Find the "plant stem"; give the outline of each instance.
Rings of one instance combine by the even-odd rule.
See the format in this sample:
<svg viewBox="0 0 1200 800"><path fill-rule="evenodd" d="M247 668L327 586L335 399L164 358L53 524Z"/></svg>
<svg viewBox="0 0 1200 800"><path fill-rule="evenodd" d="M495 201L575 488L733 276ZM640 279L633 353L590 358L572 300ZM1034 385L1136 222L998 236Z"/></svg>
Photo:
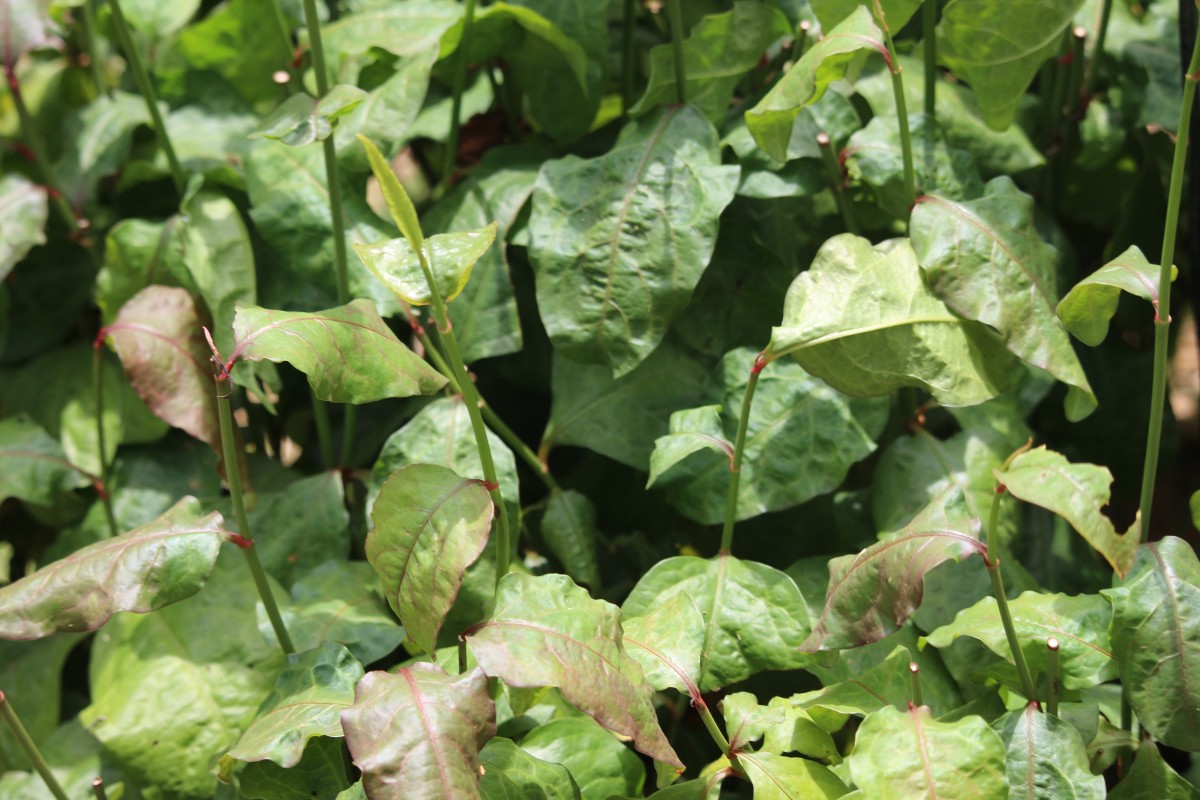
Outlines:
<svg viewBox="0 0 1200 800"><path fill-rule="evenodd" d="M680 0L667 0L667 6L672 43L677 103L681 105L687 103L686 90L686 73L683 49L683 27Z"/></svg>
<svg viewBox="0 0 1200 800"><path fill-rule="evenodd" d="M458 670L460 675L465 673L467 670L468 658L466 640L463 636L458 636L457 648Z"/></svg>
<svg viewBox="0 0 1200 800"><path fill-rule="evenodd" d="M107 800L107 796L103 778L100 776L96 776L91 783L93 796L97 800Z"/></svg>
<svg viewBox="0 0 1200 800"><path fill-rule="evenodd" d="M924 705L920 679L920 666L915 662L910 662L908 666L910 676L912 703L915 707L920 707Z"/></svg>
<svg viewBox="0 0 1200 800"><path fill-rule="evenodd" d="M1066 90L1067 74L1070 66L1063 63L1064 58L1060 57L1053 60L1053 82L1047 110L1047 129L1046 146L1049 150L1055 143L1055 138L1061 117ZM1064 53L1069 52L1071 32L1067 30Z"/></svg>
<svg viewBox="0 0 1200 800"><path fill-rule="evenodd" d="M1068 67L1067 90L1066 101L1068 112L1063 118L1068 121L1075 121L1081 105L1080 99L1083 85L1084 59L1086 40L1086 29L1082 27L1076 27L1072 30L1069 45L1070 61Z"/></svg>
<svg viewBox="0 0 1200 800"><path fill-rule="evenodd" d="M1091 98L1093 93L1100 59L1103 54L1109 22L1111 14L1112 0L1100 0L1099 19L1096 28L1093 45L1086 67L1083 88L1083 94L1085 101Z"/></svg>
<svg viewBox="0 0 1200 800"><path fill-rule="evenodd" d="M470 42L475 12L476 0L465 0L465 10L462 36L458 46L458 52L452 80L453 95L450 130L443 162L442 183L446 183L453 177L457 164L457 155L461 122L462 97L465 87L469 55Z"/></svg>
<svg viewBox="0 0 1200 800"><path fill-rule="evenodd" d="M150 114L159 143L165 153L176 190L181 197L184 193L186 181L184 173L171 142L159 107L156 93L134 45L130 31L120 6L120 0L110 0L113 28Z"/></svg>
<svg viewBox="0 0 1200 800"><path fill-rule="evenodd" d="M103 421L104 408L103 387L103 335L98 335L93 343L93 379L97 442L100 459L99 494L105 514L110 536L115 537L119 535L118 528L109 491L109 468L106 453L106 439Z"/></svg>
<svg viewBox="0 0 1200 800"><path fill-rule="evenodd" d="M700 698L693 698L693 702L705 726L713 740L716 743L723 755L730 757L730 744L720 729L712 715L706 703Z"/></svg>
<svg viewBox="0 0 1200 800"><path fill-rule="evenodd" d="M83 7L85 42L90 63L90 68L95 82L98 95L108 95L112 92L106 84L99 55L98 25L96 19L94 6L95 0L84 0Z"/></svg>
<svg viewBox="0 0 1200 800"><path fill-rule="evenodd" d="M892 37L881 7L877 0L875 0L875 14L884 36L888 54L888 63L898 119L904 170L904 175L908 206L912 207L916 197L916 189L911 140L908 120L906 100L901 73Z"/></svg>
<svg viewBox="0 0 1200 800"><path fill-rule="evenodd" d="M799 24L796 38L792 47L792 60L797 61L803 56L807 46L807 42L811 28L811 23L807 20L802 20Z"/></svg>
<svg viewBox="0 0 1200 800"><path fill-rule="evenodd" d="M819 147L833 194L844 224L848 232L858 234L859 230L852 212L842 179L841 168L836 157L833 152L831 138L824 132L817 134L816 141Z"/></svg>
<svg viewBox="0 0 1200 800"><path fill-rule="evenodd" d="M626 115L634 103L635 83L635 69L636 53L635 32L638 4L637 0L624 0L624 6L622 36L622 90L623 110Z"/></svg>
<svg viewBox="0 0 1200 800"><path fill-rule="evenodd" d="M1059 655L1060 643L1056 638L1051 637L1046 640L1047 652L1047 670L1048 696L1046 710L1050 716L1058 716L1059 688Z"/></svg>
<svg viewBox="0 0 1200 800"><path fill-rule="evenodd" d="M0 714L4 719L34 768L39 774L54 797L58 800L70 800L68 796L52 773L49 766L37 746L24 727L4 692L0 690Z"/></svg>
<svg viewBox="0 0 1200 800"><path fill-rule="evenodd" d="M936 40L937 0L925 0L923 11L924 96L924 113L932 119L936 119L936 85L937 81L936 52Z"/></svg>
<svg viewBox="0 0 1200 800"><path fill-rule="evenodd" d="M310 389L310 398L312 403L315 425L323 461L326 469L331 469L336 466L330 421L326 404L317 397Z"/></svg>
<svg viewBox="0 0 1200 800"><path fill-rule="evenodd" d="M740 474L749 419L753 398L762 369L766 366L764 355L760 353L751 369L743 398L734 447L733 458L730 469L730 482L727 495L723 530L720 548L720 553L730 553L736 516Z"/></svg>
<svg viewBox="0 0 1200 800"><path fill-rule="evenodd" d="M987 547L986 564L997 605L1008 643L1021 681L1023 692L1028 700L1036 700L1036 692L1013 622L1000 570L1000 562L998 554L998 534L999 504L1006 491L1002 484L998 484L992 502L987 532Z"/></svg>
<svg viewBox="0 0 1200 800"><path fill-rule="evenodd" d="M238 543L246 559L256 587L283 653L290 655L296 651L286 628L255 547L252 532L246 515L238 465L230 404L230 379L223 367L215 379L217 404L226 475L235 516L242 541Z"/></svg>
<svg viewBox="0 0 1200 800"><path fill-rule="evenodd" d="M1141 540L1145 541L1149 531L1165 401L1168 335L1170 322L1171 268L1173 262L1193 104L1200 75L1200 35L1194 46L1184 83L1183 94L1172 168L1160 263L1159 285L1159 298L1155 306L1154 366L1149 426L1147 436L1147 445L1140 499Z"/></svg>

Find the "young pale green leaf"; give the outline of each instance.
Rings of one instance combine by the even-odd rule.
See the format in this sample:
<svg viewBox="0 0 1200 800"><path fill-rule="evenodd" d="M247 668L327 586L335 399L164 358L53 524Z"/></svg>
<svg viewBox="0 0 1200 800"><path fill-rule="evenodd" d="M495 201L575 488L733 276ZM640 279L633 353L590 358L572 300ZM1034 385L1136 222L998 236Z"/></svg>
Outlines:
<svg viewBox="0 0 1200 800"><path fill-rule="evenodd" d="M1080 689L1094 686L1117 677L1117 666L1109 639L1109 625L1113 615L1109 603L1097 595L1071 596L1028 591L1008 602L1012 618L1027 665L1033 672L1044 672L1047 664L1047 638L1056 638L1059 642L1059 673L1062 686L1067 689ZM1011 659L1011 652L995 599L988 597L959 613L953 622L930 633L925 640L939 648L949 647L960 635L977 639L1002 658Z"/></svg>
<svg viewBox="0 0 1200 800"><path fill-rule="evenodd" d="M726 722L731 750L743 751L758 740L763 739L761 751L781 755L790 752L797 752L807 757L830 760L832 764L840 762L841 758L838 748L830 733L812 720L806 711L798 708L787 697L773 697L767 705L759 705L755 696L744 691L725 696L721 702L721 710Z"/></svg>
<svg viewBox="0 0 1200 800"><path fill-rule="evenodd" d="M792 32L785 15L773 6L752 2L736 2L730 12L705 16L694 26L682 45L687 99L716 124L721 123L727 114L733 93L742 77L757 65L769 46ZM677 103L673 45L664 43L650 50L650 74L648 84L642 96L628 112L635 118L657 106Z"/></svg>
<svg viewBox="0 0 1200 800"><path fill-rule="evenodd" d="M51 506L59 502L71 491L91 485L91 477L71 464L59 444L27 416L21 414L0 420L0 501L12 497L36 505Z"/></svg>
<svg viewBox="0 0 1200 800"><path fill-rule="evenodd" d="M529 255L535 271L538 306L551 341L561 354L581 362L607 365L617 379L631 372L661 343L671 322L682 312L714 251L719 213L733 200L739 169L721 165L716 130L696 109L683 105L652 114L626 126L611 151L595 159L572 157L546 162L539 173L529 225Z"/></svg>
<svg viewBox="0 0 1200 800"><path fill-rule="evenodd" d="M1069 332L1086 344L1098 347L1107 335L1109 322L1116 312L1122 290L1152 303L1157 313L1159 298L1159 266L1148 262L1138 246L1130 246L1127 250L1075 285L1057 305L1057 314ZM1175 280L1179 270L1172 265L1171 280Z"/></svg>
<svg viewBox="0 0 1200 800"><path fill-rule="evenodd" d="M597 529L595 504L585 495L573 490L553 491L547 501L540 528L541 535L551 553L562 563L567 573L578 583L593 587L600 587L600 577L597 553Z"/></svg>
<svg viewBox="0 0 1200 800"><path fill-rule="evenodd" d="M535 800L581 800L580 790L571 772L566 766L536 757L509 739L497 737L490 740L480 753L480 761L485 770L481 783L482 794L485 800L507 800L511 797L528 798ZM516 795L493 790L490 784L501 774L515 789Z"/></svg>
<svg viewBox="0 0 1200 800"><path fill-rule="evenodd" d="M1157 746L1153 743L1147 743L1137 748L1137 754L1132 767L1121 782L1108 795L1109 800L1200 800L1200 792L1170 766L1163 758Z"/></svg>
<svg viewBox="0 0 1200 800"><path fill-rule="evenodd" d="M299 762L291 768L283 768L270 761L258 761L247 764L238 775L238 787L242 796L251 800L311 800L315 798L334 798L349 786L339 726L339 738L319 736L309 741Z"/></svg>
<svg viewBox="0 0 1200 800"><path fill-rule="evenodd" d="M824 29L831 29L855 11L857 7L864 4L853 0L811 0L812 9ZM881 0L879 6L882 10L885 22L894 33L898 33L921 5L921 0Z"/></svg>
<svg viewBox="0 0 1200 800"><path fill-rule="evenodd" d="M307 744L314 737L343 737L340 714L354 703L356 685L364 673L363 667L343 645L325 641L315 649L290 655L271 692L264 701L256 716L229 752L227 757L247 762L269 760L286 769L299 764Z"/></svg>
<svg viewBox="0 0 1200 800"><path fill-rule="evenodd" d="M494 509L488 490L480 480L463 478L448 468L428 464L416 464L397 471L382 486L370 513L375 526L366 540L366 557L379 575L389 604L419 647L431 654L435 651L438 633L456 598L466 569L479 558L488 540Z"/></svg>
<svg viewBox="0 0 1200 800"><path fill-rule="evenodd" d="M844 233L825 242L810 267L794 281L786 297L782 325L773 329L767 352L768 361L790 354L806 370L844 393L859 396L881 395L909 385L927 390L944 406L974 405L999 394L1008 384L1012 360L993 331L983 324L958 317L925 283L909 240L899 239L872 246L867 239Z"/></svg>
<svg viewBox="0 0 1200 800"><path fill-rule="evenodd" d="M754 797L758 800L830 800L844 796L847 792L847 786L828 767L808 759L784 756L766 752L738 753L738 760L754 786Z"/></svg>
<svg viewBox="0 0 1200 800"><path fill-rule="evenodd" d="M445 385L447 380L400 342L381 319L370 301L359 299L346 305L320 312L285 312L251 306L239 308L233 325L237 343L234 356L256 361L287 362L306 374L314 393L322 400L345 403L366 403L389 397L406 397L421 394L432 394Z"/></svg>
<svg viewBox="0 0 1200 800"><path fill-rule="evenodd" d="M621 642L620 609L593 598L563 575L529 576L511 572L502 579L497 590L494 610L487 619L468 630L466 637L471 650L488 675L500 678L513 687L556 686L565 699L612 731L632 738L637 749L657 760L678 766L682 764L659 727L650 698L652 691L639 666L625 651Z"/></svg>
<svg viewBox="0 0 1200 800"><path fill-rule="evenodd" d="M480 799L479 751L496 734L495 706L488 692L487 676L478 668L459 676L450 676L432 663L416 663L393 674L376 670L365 675L356 688L354 705L342 713L342 724L354 763L363 773L363 787L373 800L442 800L446 798Z"/></svg>
<svg viewBox="0 0 1200 800"><path fill-rule="evenodd" d="M1084 744L1075 728L1065 720L1040 712L1034 702L1022 709L1008 713L992 724L992 728L999 734L1007 749L1006 768L1011 800L1039 800L1043 798L1062 798L1072 800L1101 800L1106 796L1104 776L1092 774Z"/></svg>
<svg viewBox="0 0 1200 800"><path fill-rule="evenodd" d="M925 574L944 562L987 552L977 537L979 521L967 515L961 491L950 486L902 530L881 537L880 541L857 554L838 557L829 562L830 578L824 608L809 637L802 645L804 651L832 650L856 647L877 641L894 632L920 604L923 597Z"/></svg>
<svg viewBox="0 0 1200 800"><path fill-rule="evenodd" d="M1028 0L1016 14L1007 0L951 0L943 10L938 28L937 45L939 60L974 88L983 119L992 129L1001 130L1010 125L1020 101L1042 63L1060 51L1065 31L1085 0Z"/></svg>
<svg viewBox="0 0 1200 800"><path fill-rule="evenodd" d="M58 632L84 632L98 629L118 611L146 613L191 597L208 581L226 532L220 514L202 515L199 501L187 496L155 521L117 537L92 544L5 587L0 590L0 638L18 640L36 639Z"/></svg>
<svg viewBox="0 0 1200 800"><path fill-rule="evenodd" d="M616 795L641 795L646 771L641 758L610 733L586 717L571 717L553 720L536 728L522 740L520 747L535 758L564 766L577 783L582 800L606 800Z"/></svg>
<svg viewBox="0 0 1200 800"><path fill-rule="evenodd" d="M1194 752L1200 750L1200 665L1200 564L1190 544L1174 536L1139 547L1136 561L1124 581L1114 588L1102 592L1113 603L1112 644L1129 702L1145 729L1165 745Z"/></svg>
<svg viewBox="0 0 1200 800"><path fill-rule="evenodd" d="M395 223L415 254L424 253L424 238L416 212L411 200L387 161L372 141L359 133L357 137L365 151L373 174L376 178L388 209Z"/></svg>
<svg viewBox="0 0 1200 800"><path fill-rule="evenodd" d="M1112 523L1101 511L1109 504L1112 476L1107 468L1091 464L1072 463L1060 454L1041 446L1015 457L1002 471L996 471L996 477L1010 493L1024 501L1043 507L1067 520L1078 533L1109 562L1118 575L1125 575L1133 563L1139 542L1137 521L1123 534L1117 533Z"/></svg>
<svg viewBox="0 0 1200 800"><path fill-rule="evenodd" d="M300 93L292 96L262 122L250 138L269 138L294 147L326 139L333 133L335 121L349 113L367 98L367 93L355 86L340 84L330 88L325 96L318 99L306 93Z"/></svg>
<svg viewBox="0 0 1200 800"><path fill-rule="evenodd" d="M949 797L980 800L1010 797L1005 768L1005 747L999 736L979 716L969 716L951 724L933 720L926 706L903 711L886 707L868 716L857 732L855 749L849 760L851 776L867 800L897 797Z"/></svg>
<svg viewBox="0 0 1200 800"><path fill-rule="evenodd" d="M865 670L855 671L852 678L829 684L821 689L792 696L788 708L807 711L814 717L823 720L830 715L822 712L833 712L838 715L860 714L866 715L888 706L901 710L906 709L912 698L912 688L909 664L913 662L913 652L902 645L897 645L883 661Z"/></svg>
<svg viewBox="0 0 1200 800"><path fill-rule="evenodd" d="M478 230L434 235L425 240L425 261L433 275L443 300L448 303L458 296L466 286L475 264L492 245L497 234L497 224L494 222ZM354 244L353 248L368 269L401 299L411 305L429 305L433 300L421 262L407 240L402 238L371 244Z"/></svg>
<svg viewBox="0 0 1200 800"><path fill-rule="evenodd" d="M623 642L628 653L641 665L647 681L658 691L673 688L688 695L693 699L700 698L701 692L696 683L701 673L701 649L703 644L704 620L698 608L686 592L679 592L641 616L630 616L624 613L622 618Z"/></svg>
<svg viewBox="0 0 1200 800"><path fill-rule="evenodd" d="M1042 240L1035 225L1033 199L1021 192L1007 176L989 181L982 198L960 202L928 194L918 199L910 222L914 250L933 291L960 316L989 325L1000 333L1008 349L1016 356L1069 385L1065 407L1069 419L1078 420L1090 414L1097 402L1067 335L1056 317L1057 294L1055 282L1057 250Z"/></svg>
<svg viewBox="0 0 1200 800"><path fill-rule="evenodd" d="M775 85L759 103L745 114L746 123L759 146L778 162L786 162L788 144L792 134L792 123L802 108L820 99L830 84L844 76L855 58L864 51L875 51L888 58L882 32L875 24L866 6L859 6L808 50Z"/></svg>
<svg viewBox="0 0 1200 800"><path fill-rule="evenodd" d="M4 279L32 248L46 242L44 231L48 215L48 199L47 191L18 174L13 173L0 177L0 225L0 280Z"/></svg>
<svg viewBox="0 0 1200 800"><path fill-rule="evenodd" d="M810 621L804 600L793 580L785 573L763 564L741 560L727 554L720 554L711 559L682 556L660 561L643 576L624 603L623 612L626 617L640 617L665 604L680 592L689 596L702 615L703 626L698 635L701 643L699 671L691 676L702 692L710 692L744 679L764 670L796 669L807 664L809 659L796 651L810 633Z"/></svg>
<svg viewBox="0 0 1200 800"><path fill-rule="evenodd" d="M733 446L725 437L721 424L721 405L709 405L696 408L677 411L671 414L669 425L670 434L655 439L655 448L650 460L650 472L646 487L650 487L671 468L691 455L704 450L712 450L723 456L731 470L733 459Z"/></svg>

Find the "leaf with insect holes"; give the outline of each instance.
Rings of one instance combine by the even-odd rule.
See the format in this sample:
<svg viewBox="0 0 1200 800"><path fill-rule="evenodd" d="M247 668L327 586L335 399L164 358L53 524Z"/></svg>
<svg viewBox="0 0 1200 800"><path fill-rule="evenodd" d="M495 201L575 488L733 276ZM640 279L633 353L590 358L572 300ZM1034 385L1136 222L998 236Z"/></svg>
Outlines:
<svg viewBox="0 0 1200 800"><path fill-rule="evenodd" d="M1057 305L1057 315L1070 333L1086 344L1094 346L1101 344L1107 335L1109 322L1115 314L1122 291L1149 301L1158 312L1160 267L1149 263L1137 245L1131 247L1075 285ZM1172 283L1179 273L1177 267L1171 266Z"/></svg>
<svg viewBox="0 0 1200 800"><path fill-rule="evenodd" d="M808 50L804 54L754 107L745 113L747 126L760 147L778 162L785 162L794 119L804 107L819 100L831 83L844 77L852 62L863 52L875 51L888 58L882 34L865 6L859 6Z"/></svg>
<svg viewBox="0 0 1200 800"><path fill-rule="evenodd" d="M678 766L682 764L661 730L651 701L652 690L637 662L630 657L621 643L620 610L605 602L593 599L564 575L531 576L511 572L503 577L496 592L495 608L488 618L469 629L465 636L473 654L486 673L516 687L556 686L564 698L614 733L631 737L637 749L657 760Z"/></svg>
<svg viewBox="0 0 1200 800"><path fill-rule="evenodd" d="M755 800L830 800L844 796L848 788L839 777L827 767L809 759L778 755L766 752L738 753L738 761L753 785Z"/></svg>
<svg viewBox="0 0 1200 800"><path fill-rule="evenodd" d="M457 595L466 570L484 551L495 510L487 489L481 480L463 478L448 468L429 464L414 464L395 472L382 486L370 512L374 525L366 540L366 557L379 575L389 603L416 644L431 655L436 649L438 632Z"/></svg>
<svg viewBox="0 0 1200 800"><path fill-rule="evenodd" d="M5 587L0 590L0 638L16 640L37 639L58 632L80 632L97 630L117 611L147 613L190 597L202 588L211 573L222 541L228 536L219 513L202 515L199 501L187 496L156 520L127 533L89 545Z"/></svg>
<svg viewBox="0 0 1200 800"><path fill-rule="evenodd" d="M292 96L263 121L259 128L249 137L274 139L290 146L301 146L326 139L333 133L335 121L349 113L367 98L367 93L358 87L340 84L330 88L329 92L319 100L306 93L300 93Z"/></svg>
<svg viewBox="0 0 1200 800"><path fill-rule="evenodd" d="M478 230L433 235L424 240L426 262L444 302L448 303L456 298L466 286L475 264L494 243L498 224L494 222ZM429 305L432 301L432 295L418 256L406 239L394 239L372 244L354 244L353 248L368 269L400 298L411 305Z"/></svg>
<svg viewBox="0 0 1200 800"><path fill-rule="evenodd" d="M342 723L353 762L363 772L363 787L373 800L432 800L480 798L479 752L496 731L495 706L488 692L488 677L478 668L459 676L451 676L435 665L418 662L393 674L380 671L368 672L356 686L354 706L342 712Z"/></svg>
<svg viewBox="0 0 1200 800"><path fill-rule="evenodd" d="M0 502L11 497L33 504L47 506L53 505L73 490L91 485L90 477L70 463L58 442L27 416L21 414L0 420Z"/></svg>
<svg viewBox="0 0 1200 800"><path fill-rule="evenodd" d="M286 312L250 306L239 308L234 323L236 342L234 356L252 360L286 361L306 374L314 393L322 400L343 403L366 403L390 397L405 397L436 392L446 384L446 379L399 341L379 316L371 301L359 299L340 307L318 312Z"/></svg>
<svg viewBox="0 0 1200 800"><path fill-rule="evenodd" d="M0 282L4 279L32 248L46 242L44 231L48 215L48 191L18 174L8 174L0 178Z"/></svg>
<svg viewBox="0 0 1200 800"><path fill-rule="evenodd" d="M1041 712L1036 704L1030 703L1022 709L1010 712L992 723L992 727L1001 737L1007 749L1006 770L1009 783L1016 791L1009 798L1070 798L1074 800L1101 800L1106 796L1104 776L1092 774L1083 740L1074 726L1060 718Z"/></svg>

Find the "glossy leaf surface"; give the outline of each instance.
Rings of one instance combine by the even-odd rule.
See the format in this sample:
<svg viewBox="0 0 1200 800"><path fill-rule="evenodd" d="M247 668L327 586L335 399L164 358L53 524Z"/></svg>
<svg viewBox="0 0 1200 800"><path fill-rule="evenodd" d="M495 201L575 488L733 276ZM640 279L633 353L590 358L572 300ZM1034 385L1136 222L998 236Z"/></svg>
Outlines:
<svg viewBox="0 0 1200 800"><path fill-rule="evenodd" d="M497 737L489 741L480 753L480 762L485 770L481 782L482 795L487 800L506 800L511 797L530 798L534 800L581 800L580 790L570 770L561 764L535 757L509 739Z"/></svg>
<svg viewBox="0 0 1200 800"><path fill-rule="evenodd" d="M1007 749L1006 770L1010 789L1009 798L1031 800L1043 798L1069 798L1073 800L1099 800L1106 796L1104 777L1091 772L1084 744L1075 728L1059 718L1042 713L1032 703L1021 710L1010 712L991 725L1001 737Z"/></svg>
<svg viewBox="0 0 1200 800"><path fill-rule="evenodd" d="M475 264L494 242L497 226L493 223L478 230L435 235L425 239L426 259L444 301L449 302L456 298L466 286ZM404 238L372 244L355 244L353 248L368 269L404 301L412 305L429 305L432 301L432 296L416 253Z"/></svg>
<svg viewBox="0 0 1200 800"><path fill-rule="evenodd" d="M821 800L830 800L843 796L847 790L845 785L828 767L807 759L777 755L765 752L739 754L739 763L743 764L747 775L755 787L754 796L760 800L803 800L810 798Z"/></svg>
<svg viewBox="0 0 1200 800"><path fill-rule="evenodd" d="M553 720L533 731L522 739L522 749L537 759L566 767L578 785L580 796L585 800L607 800L615 795L636 795L641 792L646 770L639 756L610 733L586 717L573 717Z"/></svg>
<svg viewBox="0 0 1200 800"><path fill-rule="evenodd" d="M687 592L680 592L638 617L623 611L622 621L623 635L622 640L627 652L641 665L647 682L657 690L673 688L692 697L697 697L701 694L696 682L701 674L701 651L705 626L701 613Z"/></svg>
<svg viewBox="0 0 1200 800"><path fill-rule="evenodd" d="M59 444L28 417L20 415L0 420L0 500L11 497L31 503L48 506L60 501L67 493L91 484L90 477L70 464Z"/></svg>
<svg viewBox="0 0 1200 800"><path fill-rule="evenodd" d="M301 146L325 139L332 135L334 123L338 118L349 113L366 98L366 92L356 87L342 84L330 88L330 92L319 100L306 93L294 94L269 116L252 136L272 139L293 147Z"/></svg>
<svg viewBox="0 0 1200 800"><path fill-rule="evenodd" d="M738 750L753 749L748 746L762 738L762 752L780 755L790 752L797 752L805 756L838 763L842 758L830 733L819 725L802 709L797 708L791 699L784 697L774 697L765 705L759 705L756 696L743 692L727 695L721 702L721 710L726 721L731 749Z"/></svg>
<svg viewBox="0 0 1200 800"><path fill-rule="evenodd" d="M1075 285L1057 305L1057 314L1069 332L1088 345L1097 346L1106 338L1110 321L1116 312L1121 293L1126 292L1150 302L1157 312L1159 300L1159 266L1148 262L1138 247L1133 246ZM1179 271L1172 265L1171 278L1173 282Z"/></svg>

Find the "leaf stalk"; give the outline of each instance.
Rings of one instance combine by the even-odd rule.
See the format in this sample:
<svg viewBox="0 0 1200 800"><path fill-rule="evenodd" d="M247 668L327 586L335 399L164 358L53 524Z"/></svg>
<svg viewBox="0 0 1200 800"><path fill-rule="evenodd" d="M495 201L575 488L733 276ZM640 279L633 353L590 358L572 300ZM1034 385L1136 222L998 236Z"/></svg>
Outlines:
<svg viewBox="0 0 1200 800"><path fill-rule="evenodd" d="M832 148L832 141L826 132L819 132L816 141L821 152L831 190L847 231L858 235L859 230L846 194L840 166Z"/></svg>
<svg viewBox="0 0 1200 800"><path fill-rule="evenodd" d="M897 114L903 161L905 186L907 198L907 206L911 207L916 200L916 188L913 156L906 101L900 67L890 30L887 24L881 5L875 0L874 4L875 16L883 33L888 54L888 62Z"/></svg>
<svg viewBox="0 0 1200 800"><path fill-rule="evenodd" d="M723 755L732 758L730 744L720 729L706 703L700 698L693 698L693 702L706 728L713 740L717 745Z"/></svg>
<svg viewBox="0 0 1200 800"><path fill-rule="evenodd" d="M69 800L69 796L58 782L36 744L28 733L3 691L0 691L0 712L21 747L53 796L58 800Z"/></svg>
<svg viewBox="0 0 1200 800"><path fill-rule="evenodd" d="M453 94L449 136L447 140L442 173L442 184L448 183L453 176L457 165L457 155L461 125L462 96L465 89L470 43L476 7L476 0L465 0L464 24L462 37L459 43L452 81Z"/></svg>
<svg viewBox="0 0 1200 800"><path fill-rule="evenodd" d="M741 467L744 454L746 434L754 395L759 379L760 374L767 364L764 353L759 353L751 370L743 398L735 441L733 457L730 469L730 482L727 495L723 529L720 548L720 553L730 553L736 516Z"/></svg>
<svg viewBox="0 0 1200 800"><path fill-rule="evenodd" d="M910 662L908 668L910 675L911 693L913 706L920 707L924 705L920 679L920 666L915 662Z"/></svg>
<svg viewBox="0 0 1200 800"><path fill-rule="evenodd" d="M1103 54L1112 6L1112 0L1101 0L1098 12L1099 16L1096 26L1093 46L1090 53L1085 71L1083 87L1083 96L1086 103L1093 95L1100 60Z"/></svg>
<svg viewBox="0 0 1200 800"><path fill-rule="evenodd" d="M680 0L668 0L667 6L671 35L676 87L676 100L679 105L687 104L686 89L686 72L683 49L683 27Z"/></svg>
<svg viewBox="0 0 1200 800"><path fill-rule="evenodd" d="M1058 716L1059 692L1059 656L1060 644L1057 638L1051 637L1046 640L1047 654L1047 680L1048 686L1047 713L1051 716Z"/></svg>

